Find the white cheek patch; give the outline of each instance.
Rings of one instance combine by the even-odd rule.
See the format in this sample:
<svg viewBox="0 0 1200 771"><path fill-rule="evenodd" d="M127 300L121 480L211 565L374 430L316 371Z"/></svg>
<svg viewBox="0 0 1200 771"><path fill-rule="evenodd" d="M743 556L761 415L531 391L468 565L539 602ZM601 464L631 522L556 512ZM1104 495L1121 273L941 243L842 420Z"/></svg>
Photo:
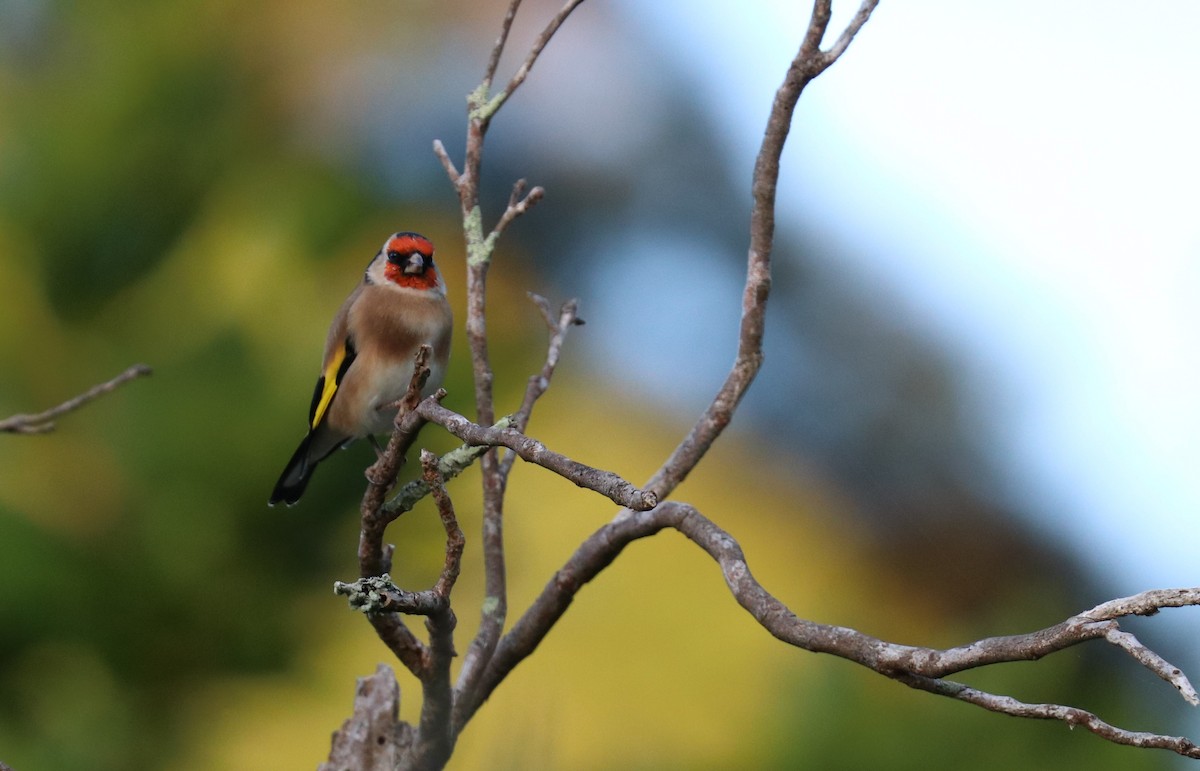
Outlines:
<svg viewBox="0 0 1200 771"><path fill-rule="evenodd" d="M386 260L375 259L369 266L366 272L367 276L369 282L375 285L384 285L391 282L386 281L385 270Z"/></svg>

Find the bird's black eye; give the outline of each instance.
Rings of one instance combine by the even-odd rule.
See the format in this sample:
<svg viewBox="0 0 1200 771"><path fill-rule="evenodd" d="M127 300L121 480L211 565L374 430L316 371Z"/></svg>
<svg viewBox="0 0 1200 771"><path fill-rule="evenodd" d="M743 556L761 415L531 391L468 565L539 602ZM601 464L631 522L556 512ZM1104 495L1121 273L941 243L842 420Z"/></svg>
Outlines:
<svg viewBox="0 0 1200 771"><path fill-rule="evenodd" d="M405 261L405 255L398 251L394 250L388 250L386 256L389 263L400 264Z"/></svg>

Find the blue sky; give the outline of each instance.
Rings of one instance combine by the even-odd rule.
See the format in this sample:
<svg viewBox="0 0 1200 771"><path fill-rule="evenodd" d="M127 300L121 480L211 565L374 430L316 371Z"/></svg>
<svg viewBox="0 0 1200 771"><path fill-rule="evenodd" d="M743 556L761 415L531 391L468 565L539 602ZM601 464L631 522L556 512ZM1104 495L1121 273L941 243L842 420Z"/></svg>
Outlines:
<svg viewBox="0 0 1200 771"><path fill-rule="evenodd" d="M868 258L846 266L875 291L883 291L966 363L975 396L989 406L996 458L1018 481L1011 494L1050 531L1077 547L1121 592L1195 583L1195 547L1200 535L1200 190L1199 48L1193 38L1200 25L1200 3L1183 0L1147 4L1136 11L1115 2L883 2L848 54L804 94L783 164L779 217L820 221ZM684 62L722 130L738 170L750 169L770 100L806 26L808 3L764 1L732 13L722 2L641 3L628 1L627 12L654 28L668 54ZM835 3L835 25L857 6Z"/></svg>

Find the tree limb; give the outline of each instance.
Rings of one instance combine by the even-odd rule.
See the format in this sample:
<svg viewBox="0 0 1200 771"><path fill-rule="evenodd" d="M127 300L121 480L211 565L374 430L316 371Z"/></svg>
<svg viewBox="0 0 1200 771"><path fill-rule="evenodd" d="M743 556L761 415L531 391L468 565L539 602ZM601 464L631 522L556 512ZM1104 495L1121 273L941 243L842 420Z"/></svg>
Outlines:
<svg viewBox="0 0 1200 771"><path fill-rule="evenodd" d="M818 623L799 617L758 583L751 573L742 550L734 538L690 505L671 500L648 512L627 512L589 537L551 579L529 609L502 640L482 681L480 704L520 661L533 652L582 588L617 558L628 544L671 527L685 535L716 561L735 600L768 632L785 643L808 651L834 655L854 662L911 687L950 697L1013 716L1060 720L1072 726L1079 725L1114 743L1169 749L1187 757L1200 757L1200 749L1189 739L1128 731L1111 725L1081 709L1059 705L1032 705L943 679L947 675L990 664L1031 660L1108 634L1096 632L1095 624L1116 630L1116 618L1153 613L1163 607L1200 606L1200 588L1157 590L1106 603L1053 626L1026 634L993 638L945 650L890 643L849 628ZM1137 641L1132 644L1172 670L1185 699L1192 690L1184 674ZM1136 639L1124 631L1127 641Z"/></svg>
<svg viewBox="0 0 1200 771"><path fill-rule="evenodd" d="M738 348L734 364L722 387L688 434L645 486L662 500L666 498L697 465L730 422L737 407L756 376L763 362L762 346L766 306L771 284L771 255L773 247L776 191L782 151L789 133L795 107L804 88L840 57L876 7L878 0L864 0L850 24L831 49L824 51L819 47L827 31L831 10L831 0L817 0L803 42L775 96L753 172L751 218L746 280L744 286Z"/></svg>

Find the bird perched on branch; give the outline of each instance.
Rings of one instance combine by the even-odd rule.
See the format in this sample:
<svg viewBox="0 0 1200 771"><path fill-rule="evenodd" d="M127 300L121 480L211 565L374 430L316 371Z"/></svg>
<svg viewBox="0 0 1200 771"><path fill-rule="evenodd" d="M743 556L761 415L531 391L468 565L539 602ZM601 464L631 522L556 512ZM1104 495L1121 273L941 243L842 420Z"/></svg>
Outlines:
<svg viewBox="0 0 1200 771"><path fill-rule="evenodd" d="M327 337L321 371L315 387L309 414L308 432L283 471L269 499L270 506L280 502L292 505L300 499L317 464L354 440L391 430L396 411L388 407L405 395L413 375L415 355L422 344L431 346L430 374L422 395L435 391L443 379L450 347L452 320L445 284L433 261L434 247L428 239L411 231L392 234L368 265L362 283L350 294L334 318Z"/></svg>

